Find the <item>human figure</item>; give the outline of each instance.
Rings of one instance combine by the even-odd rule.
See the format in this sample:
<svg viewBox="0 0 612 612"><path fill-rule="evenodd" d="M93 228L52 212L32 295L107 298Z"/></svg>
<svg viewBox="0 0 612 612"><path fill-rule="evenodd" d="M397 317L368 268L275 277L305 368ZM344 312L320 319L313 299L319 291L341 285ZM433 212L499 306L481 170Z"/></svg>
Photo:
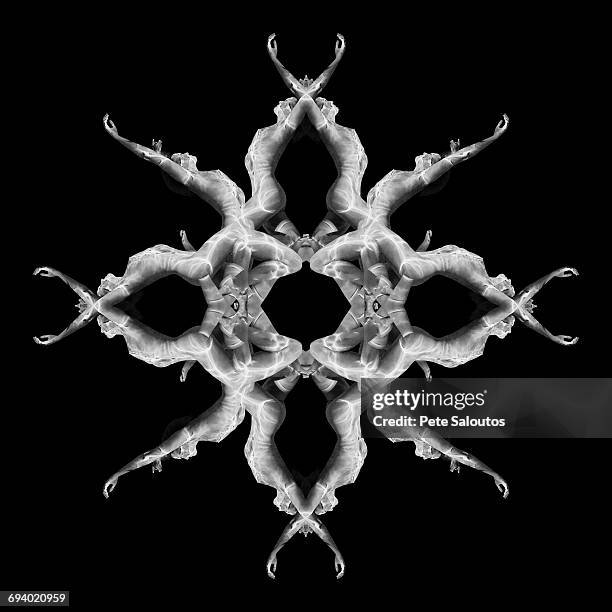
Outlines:
<svg viewBox="0 0 612 612"><path fill-rule="evenodd" d="M296 79L283 65L278 59L277 54L277 44L275 39L276 35L272 33L268 38L268 52L283 81L294 95L299 99L305 95L311 96L319 95L328 82L345 52L346 44L343 35L337 33L337 40L335 48L335 58L329 66L314 80L308 79L307 75L302 79Z"/></svg>
<svg viewBox="0 0 612 612"><path fill-rule="evenodd" d="M545 284L554 278L567 278L573 276L578 276L578 272L575 268L564 267L556 270L542 277L522 290L516 298L517 308L515 315L523 324L551 340L562 345L573 345L578 341L578 337L573 337L566 335L555 335L548 331L532 314L535 307L533 300L533 296L537 294Z"/></svg>
<svg viewBox="0 0 612 612"><path fill-rule="evenodd" d="M446 440L431 428L406 426L402 428L401 433L395 434L391 442L412 441L415 445L415 454L424 459L436 459L442 456L450 461L450 470L459 473L461 464L482 472L493 478L495 485L505 499L509 494L509 487L505 480L497 473L480 460L471 454L456 447Z"/></svg>
<svg viewBox="0 0 612 612"><path fill-rule="evenodd" d="M277 57L275 35L270 36L268 42L268 51L282 79L296 97L306 100L305 109L310 121L317 131L334 160L338 175L328 192L326 200L330 214L316 229L312 237L317 240L326 239L326 235L337 232L338 224L333 221L339 217L355 227L367 216L366 204L360 196L361 180L367 166L367 157L355 130L341 126L334 121L338 110L332 102L319 96L335 70L345 51L346 46L344 37L338 33L338 41L336 47L336 58L324 72L314 81L306 78L298 80L281 64Z"/></svg>
<svg viewBox="0 0 612 612"><path fill-rule="evenodd" d="M328 209L333 215L337 215L353 227L357 227L370 217L367 204L361 197L361 184L368 162L365 151L355 130L339 125L335 119L339 109L330 101L320 97L315 100L304 94L306 114L328 150L335 164L337 171L337 177L327 193L326 200ZM313 237L318 238L321 234L317 232Z"/></svg>
<svg viewBox="0 0 612 612"><path fill-rule="evenodd" d="M300 343L294 340L289 340L286 347L276 352L259 351L254 353L247 364L233 359L214 337L209 337L202 353L198 352L197 347L192 343L189 352L182 346L184 360L196 360L223 384L223 395L212 407L156 447L136 457L108 479L103 489L106 497L115 487L119 478L130 471L154 463L159 468L159 461L181 448L181 458L194 455L197 443L201 441L220 441L243 421L245 410L249 412L255 422L264 425L262 430L267 438L266 457L248 455L250 464L258 466L260 461L267 462L270 455L276 460L277 452L271 441L276 430L282 423L284 415L281 408L277 403L262 401L262 394L258 382L269 378L295 360L302 350ZM155 336L147 337L147 349L156 356L162 351L175 359L175 347L167 341L157 345ZM290 500L293 493L291 486L292 480L289 475L289 482L283 484L289 489ZM289 474L280 470L272 475L275 479ZM299 495L295 502L300 503Z"/></svg>
<svg viewBox="0 0 612 612"><path fill-rule="evenodd" d="M338 177L328 193L328 206L332 212L345 220L357 229L326 244L310 258L310 267L318 273L328 274L335 260L348 261L358 258L363 249L378 249L397 268L415 252L403 239L389 228L390 215L399 206L450 170L454 166L477 154L501 136L507 128L509 121L507 116L499 123L491 137L473 145L458 150L454 140L451 145L451 153L443 158L436 154L424 154L416 158L415 171L404 172L392 171L374 186L365 203L360 195L361 181L368 161L355 131L338 125L334 120L338 110L332 102L319 98L314 102L309 102L305 110L310 120L319 132L338 168ZM427 251L432 232L428 231L422 244L417 248L416 252Z"/></svg>
<svg viewBox="0 0 612 612"><path fill-rule="evenodd" d="M305 507L319 514L332 510L338 502L334 492L338 487L355 482L367 454L366 442L361 438L360 417L362 410L361 395L358 382L353 382L345 391L328 403L327 417L338 437L338 441L330 459L305 502ZM430 428L405 426L396 428L397 432L393 434L392 442L411 441L415 442L415 453L422 458L437 458L443 455L451 461L451 471L459 470L459 464L463 464L490 475L503 496L507 497L509 489L503 478L474 456L455 447ZM310 350L316 359L337 375L346 376L346 371L337 367L329 353L311 345ZM397 370L385 371L387 364L381 363L380 369L373 371L361 371L362 377L377 378L398 378ZM396 354L389 361L393 363Z"/></svg>
<svg viewBox="0 0 612 612"><path fill-rule="evenodd" d="M367 198L368 207L372 210L372 214L383 223L388 225L391 214L407 201L438 180L455 166L475 156L489 146L505 133L509 124L509 117L504 114L502 119L497 125L492 136L472 145L458 149L459 142L451 141L450 152L443 157L436 153L424 153L416 157L414 170L406 171L392 170L379 181L369 192Z"/></svg>
<svg viewBox="0 0 612 612"><path fill-rule="evenodd" d="M290 521L283 531L268 559L267 564L267 572L269 577L274 579L277 566L277 554L286 543L297 533L302 533L305 537L312 533L318 535L330 548L334 553L334 565L337 573L336 578L339 579L343 577L345 570L345 563L343 558L329 531L318 517L312 515L308 516L304 516L298 514Z"/></svg>
<svg viewBox="0 0 612 612"><path fill-rule="evenodd" d="M249 149L245 162L250 175L253 193L246 203L243 191L221 171L201 171L197 169L197 158L187 153L168 156L161 151L161 142L155 140L153 149L134 143L119 135L117 128L106 114L104 118L104 126L108 133L125 147L140 157L156 165L195 194L213 206L222 215L222 229L214 235L198 250L198 254L209 262L214 270L231 252L237 243L244 244L253 251L257 259L270 260L274 258L285 266L283 274L301 269L301 258L286 245L263 232L257 231L257 227L284 209L285 203L285 194L274 175L274 170L287 144L304 116L303 104L296 104L294 97L279 103L275 109L277 124L258 130ZM299 236L292 224L286 222L281 229L293 239Z"/></svg>
<svg viewBox="0 0 612 612"><path fill-rule="evenodd" d="M443 274L450 277L489 299L496 306L501 308L502 320L510 315L518 307L509 295L513 290L507 278L501 275L492 279L487 273L481 258L465 250L451 245L429 253L411 251L408 257L394 266L377 261L378 253L375 245L359 247L359 266L339 259L332 259L324 268L324 272L334 277L342 287L352 282L362 287L354 290L349 299L352 306L336 333L321 340L322 346L336 352L346 351L360 344L360 366L366 371L378 367L379 351L386 348L390 332L395 327L404 338L415 332L408 318L405 305L410 288L427 280L435 274ZM445 360L461 362L475 357L485 345L479 332L478 339L469 350L466 343L452 349L457 352ZM425 359L417 358L417 363L424 371L427 378L432 377ZM395 285L390 281L392 277L400 278ZM491 330L500 329L492 323ZM428 246L430 233L424 242Z"/></svg>
<svg viewBox="0 0 612 612"><path fill-rule="evenodd" d="M129 296L165 276L175 274L192 284L200 286L212 309L205 318L201 327L202 332L209 334L219 320L223 301L211 279L217 274L228 258L240 256L250 263L251 257L261 257L264 261L249 270L235 264L229 268L230 272L229 278L245 272L248 277L248 283L254 285L261 282L272 281L301 267L301 260L295 252L269 237L264 241L255 235L248 246L244 243L235 241L222 247L221 251L216 251L209 240L199 251L184 251L165 245L157 245L129 258L125 273L120 279L111 275L107 276L106 291L97 303L98 311L109 318L108 311Z"/></svg>
<svg viewBox="0 0 612 612"><path fill-rule="evenodd" d="M275 176L275 171L281 156L289 142L293 137L297 128L305 117L305 103L293 97L280 103L275 109L277 116L276 124L257 130L245 158L245 165L250 178L252 195L246 203L243 210L243 218L257 228L266 221L273 218L277 219L275 230L280 233L285 234L292 240L299 238L299 232L284 213L286 198L285 193Z"/></svg>
<svg viewBox="0 0 612 612"><path fill-rule="evenodd" d="M142 159L157 166L166 174L213 207L221 216L224 227L238 221L241 215L241 210L245 202L244 192L228 177L221 170L204 171L197 169L197 157L188 153L175 153L170 156L162 151L162 142L153 140L152 148L141 145L119 135L117 128L107 113L102 120L107 133L123 146Z"/></svg>
<svg viewBox="0 0 612 612"><path fill-rule="evenodd" d="M34 341L38 344L43 345L50 345L55 343L81 329L93 321L99 315L94 305L98 298L91 290L81 283L53 268L44 266L36 268L33 274L48 278L58 278L67 284L79 297L79 301L76 305L80 313L70 324L70 325L57 335L47 334L38 337L34 337Z"/></svg>

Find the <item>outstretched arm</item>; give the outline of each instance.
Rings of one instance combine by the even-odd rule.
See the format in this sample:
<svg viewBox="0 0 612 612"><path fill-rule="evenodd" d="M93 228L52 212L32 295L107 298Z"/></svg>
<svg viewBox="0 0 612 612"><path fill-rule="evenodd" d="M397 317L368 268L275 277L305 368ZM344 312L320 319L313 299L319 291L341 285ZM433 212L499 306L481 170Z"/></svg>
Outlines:
<svg viewBox="0 0 612 612"><path fill-rule="evenodd" d="M557 343L563 345L573 345L578 341L578 337L573 337L566 335L554 335L543 326L532 314L535 305L532 301L533 296L547 283L553 278L565 278L578 275L577 269L565 267L554 271L529 285L519 293L516 299L518 307L515 313L517 318L524 324L531 329Z"/></svg>
<svg viewBox="0 0 612 612"><path fill-rule="evenodd" d="M579 339L578 337L574 337L562 334L555 335L547 329L530 313L526 311L524 311L519 314L517 311L517 317L524 325L554 342L566 346L573 345L577 343Z"/></svg>
<svg viewBox="0 0 612 612"><path fill-rule="evenodd" d="M228 176L220 182L215 172L199 172L196 166L197 158L187 153L176 153L169 157L162 152L162 142L153 140L151 148L133 142L119 135L116 127L107 114L103 120L105 129L112 137L129 150L139 157L157 166L172 179L220 212L220 202L230 194L238 200L243 196L242 192ZM195 250L182 234L183 242L188 250Z"/></svg>
<svg viewBox="0 0 612 612"><path fill-rule="evenodd" d="M451 153L420 173L420 178L424 187L435 181L447 172L454 166L474 156L486 148L501 136L506 130L509 124L509 120L508 116L504 114L502 119L497 125L492 136L472 145L460 149L456 149L456 143L451 140Z"/></svg>
<svg viewBox="0 0 612 612"><path fill-rule="evenodd" d="M161 471L161 460L174 451L189 443L193 438L186 428L182 428L164 441L158 446L139 455L125 465L118 471L111 476L106 482L103 489L103 494L107 498L114 489L119 478L129 472L145 466L154 463L153 472L157 471Z"/></svg>
<svg viewBox="0 0 612 612"><path fill-rule="evenodd" d="M283 65L277 58L277 44L275 40L275 35L273 32L268 38L267 47L269 55L273 62L283 81L296 97L301 97L303 94L303 87L295 77Z"/></svg>
<svg viewBox="0 0 612 612"><path fill-rule="evenodd" d="M435 449L446 456L451 462L451 471L459 471L459 463L483 472L493 478L498 489L502 494L505 499L509 493L508 486L504 479L481 461L472 455L455 447L436 432L430 429L426 428L417 434L417 439Z"/></svg>
<svg viewBox="0 0 612 612"><path fill-rule="evenodd" d="M288 524L283 531L268 559L267 566L267 572L269 577L274 580L277 563L277 554L281 549L297 532L301 531L306 535L311 532L315 533L331 548L335 555L335 567L338 579L344 575L345 565L343 558L328 530L318 518L312 515L308 518L297 514Z"/></svg>
<svg viewBox="0 0 612 612"><path fill-rule="evenodd" d="M223 439L242 422L245 413L240 413L240 406L221 397L212 406L185 426L170 436L156 447L139 455L120 469L107 480L104 486L103 493L106 498L112 492L121 476L131 471L153 463L153 472L162 471L161 461L169 455L176 459L187 459L197 454L196 444L200 441L210 441L217 442Z"/></svg>
<svg viewBox="0 0 612 612"><path fill-rule="evenodd" d="M129 140L119 135L118 130L107 113L103 119L104 126L107 132L117 141L137 156L150 162L159 167L172 178L183 185L187 185L192 179L194 175L190 171L173 161L161 152L161 141L155 141L154 139L152 144L153 148L149 148Z"/></svg>
<svg viewBox="0 0 612 612"><path fill-rule="evenodd" d="M79 302L77 306L80 312L79 316L72 321L69 326L57 335L47 334L38 337L34 337L34 341L38 344L45 345L53 344L68 336L89 324L98 314L94 306L97 296L84 285L55 269L48 267L40 267L35 269L34 274L49 278L57 277L70 286L79 297Z"/></svg>
<svg viewBox="0 0 612 612"><path fill-rule="evenodd" d="M283 65L277 58L277 45L275 39L275 34L271 34L268 38L267 48L270 56L275 66L284 82L294 95L299 98L305 95L318 95L323 89L331 77L344 53L345 49L345 42L344 38L341 34L337 34L338 39L335 49L335 58L325 71L315 80L311 82L306 76L300 83Z"/></svg>
<svg viewBox="0 0 612 612"><path fill-rule="evenodd" d="M321 75L310 84L305 92L312 96L319 95L327 84L341 59L345 51L346 45L343 35L338 33L335 49L335 58L332 62L321 74Z"/></svg>
<svg viewBox="0 0 612 612"><path fill-rule="evenodd" d="M523 308L527 302L533 298L543 287L547 283L554 278L565 278L573 276L579 276L578 271L574 268L564 267L556 270L546 275L525 287L516 298L517 303L521 309Z"/></svg>
<svg viewBox="0 0 612 612"><path fill-rule="evenodd" d="M270 554L267 563L267 573L270 578L274 579L277 565L277 554L281 549L299 530L305 521L302 517L298 515L290 520L286 527L285 527L274 548Z"/></svg>
<svg viewBox="0 0 612 612"><path fill-rule="evenodd" d="M42 345L50 345L56 343L87 325L96 318L97 313L94 309L89 308L70 323L71 324L57 335L51 334L44 334L40 336L36 336L33 338L36 343Z"/></svg>
<svg viewBox="0 0 612 612"><path fill-rule="evenodd" d="M36 268L33 274L49 278L55 277L58 278L68 285L82 300L89 304L93 303L97 300L97 296L88 288L83 284L53 268L44 266Z"/></svg>
<svg viewBox="0 0 612 612"><path fill-rule="evenodd" d="M344 575L345 568L345 564L342 556L329 531L321 521L321 520L316 517L311 515L309 518L314 531L330 548L335 553L335 568L338 573L336 577L338 579Z"/></svg>

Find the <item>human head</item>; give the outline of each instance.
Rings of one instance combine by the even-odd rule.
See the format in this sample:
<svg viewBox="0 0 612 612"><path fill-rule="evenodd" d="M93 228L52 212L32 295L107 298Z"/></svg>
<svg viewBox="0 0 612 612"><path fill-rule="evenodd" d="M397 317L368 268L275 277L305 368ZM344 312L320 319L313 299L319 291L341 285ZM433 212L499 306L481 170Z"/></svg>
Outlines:
<svg viewBox="0 0 612 612"><path fill-rule="evenodd" d="M431 447L430 445L423 441L418 439L414 439L413 441L415 445L415 455L420 457L424 459L438 459L441 455L440 451Z"/></svg>
<svg viewBox="0 0 612 612"><path fill-rule="evenodd" d="M531 314L534 310L536 308L536 304L533 301L533 299L529 299L523 304L522 309Z"/></svg>
<svg viewBox="0 0 612 612"><path fill-rule="evenodd" d="M197 165L197 157L189 154L190 153L176 153L171 156L171 160L189 171L194 172L198 172Z"/></svg>
<svg viewBox="0 0 612 612"><path fill-rule="evenodd" d="M294 362L295 368L301 375L304 378L310 377L310 375L316 372L318 368L318 364L319 363L315 364L315 360L310 351L303 351L298 358L297 362Z"/></svg>
<svg viewBox="0 0 612 612"><path fill-rule="evenodd" d="M102 280L97 290L97 296L102 297L114 289L119 285L121 279L112 274L108 273Z"/></svg>
<svg viewBox="0 0 612 612"><path fill-rule="evenodd" d="M440 155L436 153L424 153L415 157L415 172L420 172L427 169L432 165L437 162L441 159Z"/></svg>
<svg viewBox="0 0 612 612"><path fill-rule="evenodd" d="M307 536L314 531L309 520L305 518L301 520L301 524L299 528L299 533L300 533L306 537Z"/></svg>
<svg viewBox="0 0 612 612"><path fill-rule="evenodd" d="M491 279L494 286L497 289L510 297L514 297L515 292L510 279L503 274L499 274L499 275Z"/></svg>
<svg viewBox="0 0 612 612"><path fill-rule="evenodd" d="M332 101L319 97L315 101L321 110L323 115L330 121L334 122L339 110Z"/></svg>
<svg viewBox="0 0 612 612"><path fill-rule="evenodd" d="M307 77L309 76L305 75L302 79L299 79L299 82L302 87L307 91L314 82L314 80Z"/></svg>
<svg viewBox="0 0 612 612"><path fill-rule="evenodd" d="M170 456L175 459L188 459L197 454L197 440L189 440L181 446L173 451Z"/></svg>
<svg viewBox="0 0 612 612"><path fill-rule="evenodd" d="M274 505L281 511L294 516L297 512L296 508L288 494L283 491L277 489L277 495L274 501Z"/></svg>
<svg viewBox="0 0 612 612"><path fill-rule="evenodd" d="M92 310L94 304L92 299L88 295L86 300L79 296L79 302L75 305L78 310L80 314L84 314Z"/></svg>
<svg viewBox="0 0 612 612"><path fill-rule="evenodd" d="M315 509L315 514L320 515L332 511L334 507L338 504L338 500L334 493L334 489L325 489L322 495L320 500Z"/></svg>
<svg viewBox="0 0 612 612"><path fill-rule="evenodd" d="M296 97L291 97L284 100L280 101L274 109L274 112L277 117L277 122L285 121L291 112L297 101Z"/></svg>
<svg viewBox="0 0 612 612"><path fill-rule="evenodd" d="M501 339L505 338L511 331L515 321L515 316L510 316L505 319L499 322L491 328L491 334Z"/></svg>
<svg viewBox="0 0 612 612"><path fill-rule="evenodd" d="M121 329L119 326L102 315L98 315L97 322L103 334L108 338L112 338L118 335L121 335Z"/></svg>

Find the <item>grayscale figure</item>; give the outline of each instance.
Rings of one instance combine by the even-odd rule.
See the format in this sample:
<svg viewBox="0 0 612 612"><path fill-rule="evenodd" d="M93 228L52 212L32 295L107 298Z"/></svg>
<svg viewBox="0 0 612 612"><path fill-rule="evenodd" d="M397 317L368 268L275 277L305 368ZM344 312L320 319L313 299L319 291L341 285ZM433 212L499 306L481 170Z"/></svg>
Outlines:
<svg viewBox="0 0 612 612"><path fill-rule="evenodd" d="M214 405L159 445L135 458L108 479L104 487L105 497L113 490L121 476L135 469L154 463L154 471L161 469L161 459L178 451L181 459L195 455L197 443L203 441L221 441L242 422L246 411L252 416L252 429L260 432L265 442L261 455L253 456L252 445L247 444L247 456L252 469L256 470L259 462L267 462L269 454L275 460L279 453L273 443L273 435L284 419L283 407L263 396L257 382L268 378L295 360L302 350L301 344L289 339L286 347L276 352L261 351L254 353L248 363L240 363L236 360L232 360L214 338L209 338L211 345L206 354L199 354L194 350L186 358L200 362L223 386L223 395ZM274 479L291 478L281 470L280 474L273 474ZM292 481L280 485L291 490Z"/></svg>
<svg viewBox="0 0 612 612"><path fill-rule="evenodd" d="M392 171L369 192L367 203L360 196L361 181L367 161L355 131L340 127L333 121L338 109L332 103L318 99L316 104L309 104L307 108L309 119L315 124L335 161L339 171L338 178L328 193L328 205L332 211L357 229L336 239L319 250L310 260L310 267L317 272L328 274L335 268L330 263L337 260L349 261L357 258L362 248L378 249L390 263L400 270L404 261L415 254L414 250L389 227L390 216L399 206L447 172L454 166L481 151L503 134L509 125L507 116L499 123L491 137L477 144L454 151L445 157L427 154L417 157L415 171L400 173ZM416 250L416 254L427 250L432 233L428 231L422 244Z"/></svg>
<svg viewBox="0 0 612 612"><path fill-rule="evenodd" d="M408 171L392 170L373 187L368 194L367 199L368 208L372 211L373 216L380 219L383 223L388 224L391 214L397 210L400 206L438 180L455 166L473 157L497 140L507 130L509 123L509 117L504 114L503 118L497 125L492 136L472 145L458 149L459 142L451 140L449 153L443 157L436 153L424 153L416 157L414 170Z"/></svg>
<svg viewBox="0 0 612 612"><path fill-rule="evenodd" d="M95 319L99 315L94 305L99 298L93 292L81 283L64 274L53 268L47 267L40 267L35 269L33 274L48 278L58 278L67 284L78 296L79 300L76 306L80 313L69 326L57 335L47 334L38 337L34 337L34 341L38 344L45 345L50 345L55 343L81 329Z"/></svg>
<svg viewBox="0 0 612 612"><path fill-rule="evenodd" d="M516 320L556 343L571 346L578 338L550 333L533 315L533 298L550 279L577 276L575 268L559 268L516 293L506 275L489 276L481 257L453 244L429 251L433 232L429 231L416 249L391 228L391 214L412 198L443 184L452 168L483 151L506 132L510 120L505 114L488 137L463 149L452 139L448 154L424 153L416 157L414 170L390 170L362 199L361 186L368 160L356 130L338 124L336 104L320 96L347 51L344 36L337 34L334 59L316 79L296 79L280 61L274 33L267 40L267 53L292 95L275 106L276 123L257 130L244 158L251 185L250 197L221 170L198 170L196 157L188 153L165 154L160 139L147 147L123 138L107 114L103 120L105 131L130 152L159 168L168 184L182 193L191 193L214 208L221 216L221 228L196 249L183 229L180 234L182 249L159 244L129 257L123 276L104 276L96 293L74 279L50 267L37 267L33 274L63 280L78 296L78 315L62 332L33 338L39 345L52 345L96 320L106 337L122 336L130 355L160 368L181 363L180 382L184 383L191 368L197 363L221 385L220 397L197 417L173 420L157 445L135 457L110 476L102 488L107 498L123 475L150 464L155 473L168 458L183 460L196 456L198 442L220 442L250 416L250 433L243 453L256 481L275 490L274 506L291 517L267 560L267 575L274 579L278 552L297 533L315 533L332 549L338 579L345 574L345 562L321 516L337 507L336 490L356 481L368 454L360 426L362 381L373 378L398 379L416 362L431 381L431 363L454 368L482 355L489 336L506 337ZM298 340L278 334L262 305L279 278L299 271L306 260L313 271L333 278L348 301L347 310L335 332L312 342L306 351ZM312 125L333 160L338 174L326 194L326 213L309 234L300 234L286 211L287 197L275 174L281 156L305 119ZM301 380L312 381L324 395L327 421L338 439L326 464L314 480L299 483L277 448L275 435L294 406L292 392ZM410 290L436 275L445 275L491 302L491 312L439 339L410 323L407 300ZM201 289L206 305L201 324L174 338L161 334L121 310L122 301L167 275L176 275ZM416 455L425 459L448 458L452 472L465 465L489 475L505 498L509 487L503 478L474 456L453 446L432 429L423 427L396 427L390 441L413 441ZM323 301L312 299L314 309Z"/></svg>
<svg viewBox="0 0 612 612"><path fill-rule="evenodd" d="M180 266L181 271L186 267L202 272L201 277L212 274L231 253L240 249L249 248L256 259L277 262L261 269L256 267L252 272L252 282L266 278L273 278L298 271L302 264L301 258L291 249L279 241L255 228L284 207L284 193L274 177L274 167L304 114L300 105L295 105L294 113L291 109L291 100L280 103L275 110L279 121L275 125L258 131L249 150L247 166L252 180L253 196L245 203L244 193L235 183L219 170L210 172L199 171L196 166L197 158L188 154L176 154L169 158L161 152L161 143L154 141L155 149L144 147L119 136L117 129L108 116L104 116L104 125L110 135L135 154L156 165L218 210L222 216L223 227L196 252L187 240L186 246L189 254ZM175 250L166 259L171 259L175 267L180 267L175 261L181 254ZM154 249L171 249L163 244Z"/></svg>
<svg viewBox="0 0 612 612"><path fill-rule="evenodd" d="M323 89L328 82L345 52L346 44L343 34L337 34L337 39L335 50L335 58L331 64L314 80L309 79L307 75L302 79L296 79L282 64L278 59L277 54L278 53L275 33L268 36L268 52L282 79L296 97L299 98L305 95L312 96L321 93Z"/></svg>
<svg viewBox="0 0 612 612"><path fill-rule="evenodd" d="M345 567L345 563L343 558L328 530L316 516L307 516L298 515L292 519L284 530L269 557L267 564L267 571L270 578L274 579L277 565L277 555L281 548L297 533L301 533L306 537L311 533L315 533L328 545L335 554L334 563L337 574L336 576L339 580L344 575Z"/></svg>

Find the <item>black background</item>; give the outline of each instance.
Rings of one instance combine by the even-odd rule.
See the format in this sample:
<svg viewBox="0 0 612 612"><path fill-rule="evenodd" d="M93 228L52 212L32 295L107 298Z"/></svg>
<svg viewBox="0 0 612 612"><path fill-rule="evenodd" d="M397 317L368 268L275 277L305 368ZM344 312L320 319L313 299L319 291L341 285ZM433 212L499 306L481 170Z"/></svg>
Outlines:
<svg viewBox="0 0 612 612"><path fill-rule="evenodd" d="M181 26L136 29L121 22L122 15L102 16L96 27L65 26L39 42L36 77L28 82L29 150L41 156L37 171L28 173L16 211L23 214L18 240L27 232L26 266L52 265L95 289L108 271L121 276L129 256L159 242L178 247L181 228L197 246L219 228L219 218L206 204L169 192L156 168L134 157L105 134L101 117L108 111L123 136L144 144L162 137L165 150L196 154L200 169L222 169L249 194L244 157L256 129L274 123L273 106L288 95L266 54L266 36L276 30L280 60L298 76L315 76L331 61L336 30L346 35L347 52L323 95L339 106L338 123L357 129L369 159L362 195L391 169L411 169L415 154L447 151L450 137L468 145L489 135L505 111L512 121L506 134L483 154L456 169L440 193L414 199L393 216L392 228L415 246L432 229L432 248L454 243L483 256L490 274L506 273L517 289L559 266L578 267L581 277L551 282L538 297L536 316L553 332L581 336L577 346L561 347L517 324L506 340L490 339L483 356L451 372L464 377L572 377L609 375L609 362L597 353L608 332L594 329L606 291L597 285L602 248L599 201L587 195L589 149L583 138L595 109L588 104L589 71L553 21L543 28L526 19L502 29L500 17L444 30L424 22L396 23L393 16L357 29L342 21L328 26L282 27L274 23L247 28L202 21L202 32L181 36L190 15L186 12ZM249 418L220 445L202 444L190 462L166 462L161 475L142 470L123 477L108 501L101 494L106 478L135 455L157 444L169 420L203 411L218 397L221 386L195 367L184 385L178 382L179 366L159 370L128 356L122 340L104 338L95 324L53 347L35 346L30 337L59 331L75 313L75 295L57 281L26 276L28 303L20 305L20 360L13 377L20 391L10 403L9 448L3 588L70 588L73 602L117 601L120 586L133 602L163 593L208 602L214 590L232 599L292 587L295 593L366 593L408 601L414 592L459 594L459 584L475 599L486 584L507 595L580 586L609 525L602 491L608 484L607 440L463 440L459 443L505 477L511 496L503 500L488 477L465 468L458 477L441 461L425 462L414 456L412 445L368 439L368 457L356 483L336 491L340 504L324 518L347 562L346 577L335 582L332 555L321 541L297 536L280 552L276 582L267 579L264 562L287 520L272 504L275 492L255 482L243 454ZM311 273L306 264L300 273L280 280L263 306L279 331L307 343L336 329L347 305L331 279ZM289 144L276 173L287 194L287 210L302 232L311 232L325 213L325 194L336 173L324 146L306 134ZM325 399L309 381L302 381L287 400L287 418L277 437L278 448L295 471L307 479L323 468L335 439L325 420ZM475 305L465 290L444 279L435 279L411 292L408 305L411 321L437 335L453 331L472 315ZM169 278L148 289L136 305L147 323L166 333L178 333L200 321L204 304L198 289ZM434 377L449 374L438 366L432 366Z"/></svg>

